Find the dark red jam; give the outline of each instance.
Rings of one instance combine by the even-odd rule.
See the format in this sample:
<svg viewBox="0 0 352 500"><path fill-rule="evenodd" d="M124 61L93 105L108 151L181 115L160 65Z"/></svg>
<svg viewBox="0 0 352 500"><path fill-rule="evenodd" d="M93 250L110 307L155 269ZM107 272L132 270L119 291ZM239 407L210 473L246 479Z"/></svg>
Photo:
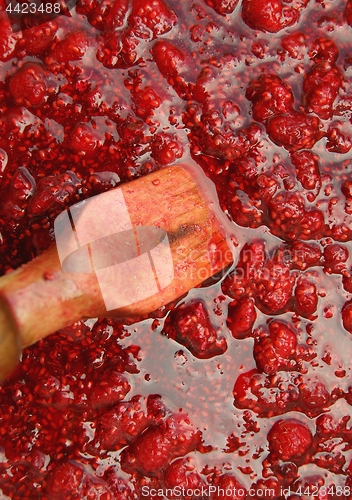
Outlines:
<svg viewBox="0 0 352 500"><path fill-rule="evenodd" d="M40 23L22 15L22 25L12 31L5 11L6 1L0 0L0 271L1 275L38 256L54 242L53 221L68 206L178 161L192 158L215 184L221 208L226 215L237 253L234 266L221 281L194 289L178 301L129 326L102 318L74 324L25 350L19 367L0 388L0 498L18 500L130 500L163 498L187 500L344 500L352 498L352 270L351 266L352 214L352 0L83 0L59 17Z"/></svg>

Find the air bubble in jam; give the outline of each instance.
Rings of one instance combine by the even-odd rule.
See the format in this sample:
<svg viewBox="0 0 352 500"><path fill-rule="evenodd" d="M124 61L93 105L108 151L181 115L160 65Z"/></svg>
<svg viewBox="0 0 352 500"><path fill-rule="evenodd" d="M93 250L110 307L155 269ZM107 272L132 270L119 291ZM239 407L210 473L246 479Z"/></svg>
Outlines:
<svg viewBox="0 0 352 500"><path fill-rule="evenodd" d="M233 245L236 261L230 270L132 324L101 318L76 323L26 349L17 370L0 386L0 496L14 500L99 499L110 500L155 499L154 490L173 500L167 489L181 487L180 500L281 499L316 498L309 490L319 489L319 499L350 499L352 492L352 376L351 369L352 335L352 171L351 0L330 2L263 0L113 0L79 1L69 14L40 24L27 18L21 31L13 32L0 0L0 273L4 275L42 253L54 242L53 222L60 213L79 202L179 161L195 164L193 171ZM229 498L220 492L225 488L237 489Z"/></svg>

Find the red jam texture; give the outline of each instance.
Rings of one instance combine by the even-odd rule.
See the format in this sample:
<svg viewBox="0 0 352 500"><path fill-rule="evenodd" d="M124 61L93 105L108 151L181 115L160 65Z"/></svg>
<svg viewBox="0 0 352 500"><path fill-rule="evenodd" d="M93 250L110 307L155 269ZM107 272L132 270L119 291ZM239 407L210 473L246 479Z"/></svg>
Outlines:
<svg viewBox="0 0 352 500"><path fill-rule="evenodd" d="M75 323L23 351L22 362L0 389L0 497L15 500L129 500L166 498L184 500L301 500L349 500L352 495L352 373L352 164L352 1L209 0L78 0L76 7L53 20L24 17L22 29L14 32L0 0L0 274L5 274L41 254L54 242L53 221L66 207L181 160L193 160L215 186L227 233L232 238L235 262L226 275L189 292L180 299L130 325L104 318Z"/></svg>

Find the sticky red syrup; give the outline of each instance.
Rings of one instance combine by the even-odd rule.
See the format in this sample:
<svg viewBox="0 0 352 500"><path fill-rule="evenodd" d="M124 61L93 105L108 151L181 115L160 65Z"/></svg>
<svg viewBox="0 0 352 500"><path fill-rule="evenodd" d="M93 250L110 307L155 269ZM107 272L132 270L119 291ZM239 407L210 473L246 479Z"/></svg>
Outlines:
<svg viewBox="0 0 352 500"><path fill-rule="evenodd" d="M7 3L0 0L0 274L4 274L38 256L54 242L53 221L67 207L168 165L192 159L213 184L236 251L234 265L225 275L192 290L179 300L129 325L105 318L75 323L25 350L19 367L0 387L0 498L16 500L126 500L163 498L189 500L261 500L346 500L352 497L352 337L352 165L352 2L320 0L81 0L65 14L42 23L26 18L21 29L13 32L5 11Z"/></svg>

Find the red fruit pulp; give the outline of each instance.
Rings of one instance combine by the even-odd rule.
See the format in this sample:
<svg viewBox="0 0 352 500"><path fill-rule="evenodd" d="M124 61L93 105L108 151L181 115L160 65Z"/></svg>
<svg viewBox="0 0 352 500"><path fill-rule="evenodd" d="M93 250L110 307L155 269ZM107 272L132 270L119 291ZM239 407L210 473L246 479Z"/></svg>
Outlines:
<svg viewBox="0 0 352 500"><path fill-rule="evenodd" d="M73 499L130 500L165 497L185 499L300 499L299 488L318 488L319 499L348 499L352 492L351 361L352 343L352 174L351 1L321 2L269 0L78 0L76 7L54 20L24 17L22 31L13 31L0 0L0 274L4 274L39 255L54 241L53 221L67 207L180 160L194 161L214 184L234 247L235 265L222 277L189 292L187 296L131 324L104 319L81 321L24 350L21 365L0 388L0 497L25 500Z"/></svg>

